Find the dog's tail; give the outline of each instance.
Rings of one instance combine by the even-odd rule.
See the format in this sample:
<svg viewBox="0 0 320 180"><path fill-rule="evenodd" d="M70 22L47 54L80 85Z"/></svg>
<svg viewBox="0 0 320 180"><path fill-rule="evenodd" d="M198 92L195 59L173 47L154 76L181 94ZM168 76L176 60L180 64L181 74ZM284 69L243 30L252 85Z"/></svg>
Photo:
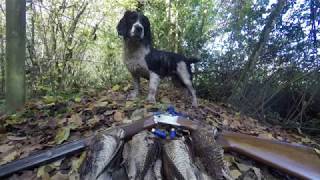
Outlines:
<svg viewBox="0 0 320 180"><path fill-rule="evenodd" d="M199 62L200 60L196 58L188 58L187 61L187 63L192 64Z"/></svg>

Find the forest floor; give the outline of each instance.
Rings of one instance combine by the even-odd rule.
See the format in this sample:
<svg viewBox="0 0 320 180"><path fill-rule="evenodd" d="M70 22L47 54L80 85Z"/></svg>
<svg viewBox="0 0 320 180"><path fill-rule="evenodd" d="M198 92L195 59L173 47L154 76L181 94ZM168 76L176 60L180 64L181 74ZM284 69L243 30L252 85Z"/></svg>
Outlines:
<svg viewBox="0 0 320 180"><path fill-rule="evenodd" d="M237 132L270 139L276 139L282 141L301 144L305 144L319 149L319 145L305 135L282 129L280 126L273 126L263 123L258 122L258 120L246 116L236 111L228 104L210 102L202 99L198 100L200 105L198 109L191 108L190 97L183 96L180 91L171 87L167 84L162 84L158 94L158 103L153 105L143 103L147 92L144 87L140 100L132 101L127 101L126 97L131 87L128 85L121 86L117 85L109 89L99 90L89 90L81 94L70 99L66 99L58 96L46 96L40 99L31 101L27 103L25 110L14 115L0 117L1 124L0 131L0 164L4 164L17 159L25 157L40 150L48 149L60 144L92 135L97 131L109 128L121 124L130 122L130 119L144 118L153 111L163 111L170 105L174 106L177 112L181 112L195 119L208 123L221 129ZM85 156L85 151L72 156L40 167L32 170L25 170L10 177L7 179L52 179L56 180L71 179L77 179L79 168ZM278 171L239 155L226 153L224 158L231 170L231 173L234 178L245 179L291 179L290 177Z"/></svg>

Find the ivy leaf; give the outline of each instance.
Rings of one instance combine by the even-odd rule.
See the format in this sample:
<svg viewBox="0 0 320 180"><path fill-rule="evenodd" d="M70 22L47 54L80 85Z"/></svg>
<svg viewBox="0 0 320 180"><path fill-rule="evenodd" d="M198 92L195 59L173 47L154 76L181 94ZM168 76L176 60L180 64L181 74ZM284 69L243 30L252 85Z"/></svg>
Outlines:
<svg viewBox="0 0 320 180"><path fill-rule="evenodd" d="M120 88L120 86L118 85L116 85L112 87L112 91L118 91Z"/></svg>
<svg viewBox="0 0 320 180"><path fill-rule="evenodd" d="M55 137L55 140L56 144L60 144L69 138L70 134L70 127L66 126L68 127L63 127L59 129Z"/></svg>

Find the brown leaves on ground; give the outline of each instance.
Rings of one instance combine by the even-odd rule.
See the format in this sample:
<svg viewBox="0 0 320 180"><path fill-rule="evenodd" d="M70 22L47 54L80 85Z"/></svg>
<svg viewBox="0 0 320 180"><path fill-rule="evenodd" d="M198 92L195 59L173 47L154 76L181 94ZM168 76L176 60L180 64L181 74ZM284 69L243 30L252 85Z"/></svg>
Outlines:
<svg viewBox="0 0 320 180"><path fill-rule="evenodd" d="M78 96L72 99L66 100L59 97L46 96L40 100L28 102L24 111L11 116L2 116L0 121L4 122L4 130L0 131L0 165L27 156L35 151L44 149L73 140L92 135L94 132L109 128L124 123L128 123L148 116L153 111L164 111L169 105L173 105L177 111L196 119L225 130L234 131L270 139L277 139L283 141L305 144L312 144L316 150L320 149L316 142L307 137L283 130L281 127L262 124L257 120L246 116L232 109L231 105L225 104L214 103L204 100L199 100L199 109L191 108L191 97L185 96L181 91L168 86L168 84L161 84L157 97L158 103L153 105L145 103L144 99L147 93L145 84L141 98L134 101L127 101L126 99L130 86L126 84L125 86L115 85L110 89L84 92L82 96ZM33 179L37 178L48 179L78 179L77 171L86 154L82 153L50 164L45 165L32 171L24 171L10 177L21 179ZM226 155L226 161L231 170L231 174L234 178L245 179L267 179L264 177L271 177L276 180L278 176L261 164L255 164L253 161L244 159L236 154Z"/></svg>

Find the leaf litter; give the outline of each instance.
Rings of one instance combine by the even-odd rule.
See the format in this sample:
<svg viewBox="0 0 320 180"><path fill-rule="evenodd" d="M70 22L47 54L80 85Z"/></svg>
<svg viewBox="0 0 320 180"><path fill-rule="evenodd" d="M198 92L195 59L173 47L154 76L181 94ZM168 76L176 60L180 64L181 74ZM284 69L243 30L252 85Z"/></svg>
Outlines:
<svg viewBox="0 0 320 180"><path fill-rule="evenodd" d="M122 85L115 85L111 89L99 90L89 90L81 95L71 99L64 99L60 97L46 96L39 100L34 100L27 103L25 110L16 114L9 116L1 116L0 119L4 124L4 130L0 131L0 164L4 164L20 158L22 158L34 153L39 150L43 150L67 142L92 135L96 132L146 117L153 111L162 111L166 109L168 105L172 105L180 112L194 119L200 120L224 130L227 130L270 139L276 139L297 144L306 144L312 146L319 154L320 145L311 138L295 132L286 130L278 126L273 126L261 123L257 120L246 116L234 110L229 104L221 103L214 103L203 99L199 99L199 109L191 108L190 98L181 93L181 90L170 87L173 90L167 91L167 84L161 85L157 96L158 104L151 104L145 103L144 99L147 93L146 85L144 82L141 99L127 102L126 97L129 92L130 87L128 84ZM85 157L86 153L82 152L50 164L47 164L33 170L24 171L7 178L10 179L79 179L78 170ZM282 179L287 176L254 161L235 153L225 153L225 160L231 171L232 177L236 179Z"/></svg>

